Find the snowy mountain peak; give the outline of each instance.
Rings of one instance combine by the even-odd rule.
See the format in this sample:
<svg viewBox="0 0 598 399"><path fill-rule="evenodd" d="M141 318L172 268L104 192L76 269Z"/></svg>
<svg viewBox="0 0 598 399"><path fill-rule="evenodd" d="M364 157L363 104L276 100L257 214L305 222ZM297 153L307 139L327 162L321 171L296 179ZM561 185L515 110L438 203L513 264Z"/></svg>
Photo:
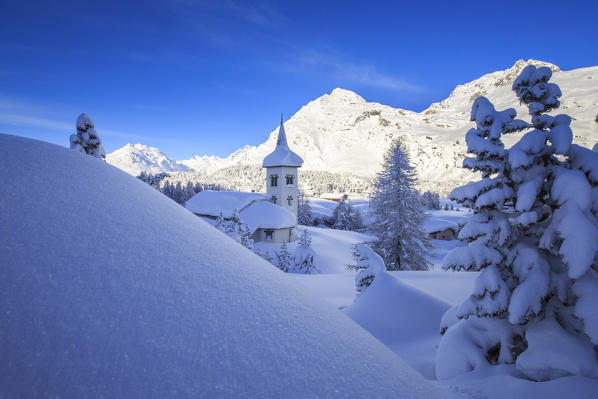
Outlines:
<svg viewBox="0 0 598 399"><path fill-rule="evenodd" d="M140 171L163 172L187 171L188 167L172 160L157 148L151 147L141 144L135 144L127 143L126 145L107 155L106 160L108 163L121 169L132 175L139 175Z"/></svg>
<svg viewBox="0 0 598 399"><path fill-rule="evenodd" d="M347 101L354 101L365 102L365 99L364 99L356 93L350 90L345 89L341 88L335 88L328 96L336 100Z"/></svg>

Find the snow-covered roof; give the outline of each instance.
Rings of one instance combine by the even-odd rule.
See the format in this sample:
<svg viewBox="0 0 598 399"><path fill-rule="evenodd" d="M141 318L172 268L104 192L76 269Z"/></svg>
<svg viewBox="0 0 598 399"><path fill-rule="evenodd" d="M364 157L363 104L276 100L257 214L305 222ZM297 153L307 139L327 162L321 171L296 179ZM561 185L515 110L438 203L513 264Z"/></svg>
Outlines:
<svg viewBox="0 0 598 399"><path fill-rule="evenodd" d="M278 229L294 227L296 224L296 218L294 214L280 206L268 201L256 201L247 206L239 215L243 222L247 224L251 232L252 233L259 228L266 229Z"/></svg>
<svg viewBox="0 0 598 399"><path fill-rule="evenodd" d="M301 167L303 163L303 159L289 148L282 118L281 119L281 123L279 129L275 150L264 158L262 167L275 167L280 166Z"/></svg>
<svg viewBox="0 0 598 399"><path fill-rule="evenodd" d="M3 188L0 230L0 245L2 324L2 361L0 365L2 392L6 397L52 396L57 397L315 397L319 396L433 398L444 396L436 386L422 377L375 338L336 309L312 295L267 262L244 248L143 182L90 156L62 147L25 138L0 134L0 179ZM35 199L45 197L44 207L37 206Z"/></svg>
<svg viewBox="0 0 598 399"><path fill-rule="evenodd" d="M235 209L240 212L253 202L267 200L266 195L259 193L205 190L196 194L186 202L185 207L190 211L198 215L219 216L221 212L224 218L231 218Z"/></svg>
<svg viewBox="0 0 598 399"><path fill-rule="evenodd" d="M458 224L453 221L444 219L434 218L429 218L424 220L422 224L425 232L428 233L432 233L442 231L446 229L450 228L457 232L459 228Z"/></svg>

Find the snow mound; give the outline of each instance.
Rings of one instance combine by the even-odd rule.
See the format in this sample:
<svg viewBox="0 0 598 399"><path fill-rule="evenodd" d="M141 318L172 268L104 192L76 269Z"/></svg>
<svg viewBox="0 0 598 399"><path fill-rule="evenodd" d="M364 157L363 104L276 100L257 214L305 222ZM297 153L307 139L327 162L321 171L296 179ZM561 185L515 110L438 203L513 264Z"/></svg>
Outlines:
<svg viewBox="0 0 598 399"><path fill-rule="evenodd" d="M0 302L1 306L0 385L5 397L373 397L434 398L443 396L385 347L343 315L303 292L279 271L146 184L94 158L50 144L14 136L0 135L0 183L4 189L0 205Z"/></svg>
<svg viewBox="0 0 598 399"><path fill-rule="evenodd" d="M353 305L346 309L347 315L399 355L426 377L435 378L433 367L436 347L438 340L438 327L439 321L450 305L396 279L387 272L379 272L372 283L357 299Z"/></svg>

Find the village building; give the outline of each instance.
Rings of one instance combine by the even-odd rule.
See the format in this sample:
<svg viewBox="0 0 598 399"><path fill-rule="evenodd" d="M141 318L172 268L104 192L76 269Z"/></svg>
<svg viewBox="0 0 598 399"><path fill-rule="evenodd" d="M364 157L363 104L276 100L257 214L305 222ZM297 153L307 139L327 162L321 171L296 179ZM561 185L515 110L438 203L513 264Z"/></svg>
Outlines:
<svg viewBox="0 0 598 399"><path fill-rule="evenodd" d="M449 220L437 219L428 219L423 222L423 227L429 239L444 240L450 240L457 239L457 235L459 230L458 224L454 222Z"/></svg>
<svg viewBox="0 0 598 399"><path fill-rule="evenodd" d="M266 170L266 182L267 190L266 194L251 192L218 191L206 190L199 192L186 202L185 207L213 225L221 214L225 221L232 219L236 210L241 220L248 226L253 242L266 241L279 243L292 241L298 239L294 231L297 224L298 174L297 169L302 166L303 160L289 148L282 118L274 151L264 158L263 165Z"/></svg>

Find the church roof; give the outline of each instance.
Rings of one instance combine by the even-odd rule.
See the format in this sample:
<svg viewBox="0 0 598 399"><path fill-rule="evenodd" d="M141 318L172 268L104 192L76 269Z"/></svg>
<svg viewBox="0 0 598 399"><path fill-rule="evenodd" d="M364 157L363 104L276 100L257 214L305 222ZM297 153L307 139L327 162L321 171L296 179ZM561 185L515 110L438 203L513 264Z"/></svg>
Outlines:
<svg viewBox="0 0 598 399"><path fill-rule="evenodd" d="M284 127L283 121L281 116L281 123L279 129L276 146L273 152L264 158L262 167L275 167L280 166L301 167L303 163L303 159L289 148Z"/></svg>
<svg viewBox="0 0 598 399"><path fill-rule="evenodd" d="M212 216L217 217L221 212L224 218L231 218L235 209L240 212L252 203L256 201L263 201L267 200L267 196L260 193L221 191L203 190L195 195L185 203L185 207L195 214Z"/></svg>

